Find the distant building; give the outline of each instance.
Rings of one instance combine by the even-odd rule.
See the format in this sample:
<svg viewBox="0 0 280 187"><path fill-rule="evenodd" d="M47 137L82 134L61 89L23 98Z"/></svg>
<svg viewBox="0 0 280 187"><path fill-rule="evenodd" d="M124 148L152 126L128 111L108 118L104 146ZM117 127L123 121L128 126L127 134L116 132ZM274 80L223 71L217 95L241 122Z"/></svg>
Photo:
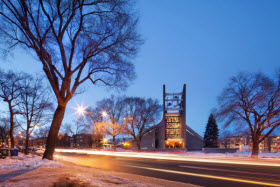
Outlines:
<svg viewBox="0 0 280 187"><path fill-rule="evenodd" d="M80 148L92 148L93 143L93 139L92 134L86 134L82 133L82 134L73 135L70 139L70 145L71 147Z"/></svg>
<svg viewBox="0 0 280 187"><path fill-rule="evenodd" d="M270 136L268 137L266 142L267 142L266 150L268 150L268 152L280 152L280 136Z"/></svg>
<svg viewBox="0 0 280 187"><path fill-rule="evenodd" d="M64 134L59 134L57 139L56 146L56 147L61 148L65 148L70 147L70 141L71 137L66 134L62 135Z"/></svg>
<svg viewBox="0 0 280 187"><path fill-rule="evenodd" d="M225 138L220 139L219 142L219 147L222 148L234 148L238 151L240 152L244 151L245 152L247 151L251 152L252 150L252 141L250 137L246 136L240 136L242 135L238 136L229 136ZM269 137L264 139L264 141L259 144L259 151L262 152L280 152L280 136L269 136ZM248 150L247 149L248 146Z"/></svg>
<svg viewBox="0 0 280 187"><path fill-rule="evenodd" d="M93 137L92 148L96 149L100 149L104 148L104 139L103 135L99 135L101 134L97 135L92 135Z"/></svg>
<svg viewBox="0 0 280 187"><path fill-rule="evenodd" d="M184 85L182 92L176 93L165 93L165 85L163 85L163 117L162 121L158 124L147 129L142 139L141 144L141 149L166 150L184 150L182 151L191 150L201 150L203 146L203 139L196 132L186 125L186 85ZM132 140L132 148L136 149L136 143Z"/></svg>
<svg viewBox="0 0 280 187"><path fill-rule="evenodd" d="M29 142L29 146L32 147L44 148L46 144L46 139L48 138L41 137L39 138L35 138L30 140Z"/></svg>

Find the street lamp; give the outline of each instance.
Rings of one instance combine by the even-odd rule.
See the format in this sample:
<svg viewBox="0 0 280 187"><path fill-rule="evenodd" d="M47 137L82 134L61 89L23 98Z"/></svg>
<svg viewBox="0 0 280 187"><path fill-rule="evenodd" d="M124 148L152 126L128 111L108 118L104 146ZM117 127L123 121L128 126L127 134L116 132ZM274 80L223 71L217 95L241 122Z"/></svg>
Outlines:
<svg viewBox="0 0 280 187"><path fill-rule="evenodd" d="M82 103L82 105L78 105L78 103L76 108L72 108L76 110L77 111L73 114L77 114L78 112L79 116L82 115L84 116L84 113L88 112L86 110L87 107L84 107Z"/></svg>
<svg viewBox="0 0 280 187"><path fill-rule="evenodd" d="M108 113L106 111L102 111L102 113L101 113L103 117L107 117Z"/></svg>

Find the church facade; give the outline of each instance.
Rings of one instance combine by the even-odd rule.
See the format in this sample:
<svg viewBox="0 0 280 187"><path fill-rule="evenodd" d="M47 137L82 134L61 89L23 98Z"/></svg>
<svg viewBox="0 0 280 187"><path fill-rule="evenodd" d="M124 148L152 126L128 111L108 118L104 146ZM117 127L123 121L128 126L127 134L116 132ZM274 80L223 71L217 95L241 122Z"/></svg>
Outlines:
<svg viewBox="0 0 280 187"><path fill-rule="evenodd" d="M186 85L183 86L182 92L172 93L167 93L165 89L165 85L163 85L163 117L160 123L151 127L147 129L142 139L141 144L141 149L156 150L184 150L182 151L191 150L201 150L203 146L203 138L199 135L186 124ZM135 147L135 143L131 142L134 149Z"/></svg>

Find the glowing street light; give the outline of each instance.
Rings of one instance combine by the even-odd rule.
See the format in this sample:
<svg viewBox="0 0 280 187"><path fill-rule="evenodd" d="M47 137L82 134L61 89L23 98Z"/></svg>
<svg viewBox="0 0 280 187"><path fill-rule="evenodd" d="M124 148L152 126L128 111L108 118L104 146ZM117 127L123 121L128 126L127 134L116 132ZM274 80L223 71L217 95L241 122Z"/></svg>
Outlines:
<svg viewBox="0 0 280 187"><path fill-rule="evenodd" d="M38 125L34 125L34 128L37 129L38 127Z"/></svg>
<svg viewBox="0 0 280 187"><path fill-rule="evenodd" d="M78 111L79 115L81 115L85 113L85 109L83 107L79 107L78 109L77 107L77 113Z"/></svg>
<svg viewBox="0 0 280 187"><path fill-rule="evenodd" d="M104 111L101 113L103 117L107 117L107 115L108 115L106 111Z"/></svg>
<svg viewBox="0 0 280 187"><path fill-rule="evenodd" d="M78 114L80 116L81 115L85 117L84 115L87 111L86 110L87 107L84 107L82 103L82 105L78 105L77 103L77 107L72 109L76 110L77 111L73 114Z"/></svg>
<svg viewBox="0 0 280 187"><path fill-rule="evenodd" d="M21 132L18 132L18 134L21 134Z"/></svg>
<svg viewBox="0 0 280 187"><path fill-rule="evenodd" d="M126 142L124 142L123 145L125 147L130 146L130 143Z"/></svg>
<svg viewBox="0 0 280 187"><path fill-rule="evenodd" d="M106 144L108 140L105 138L103 140L104 145L105 144Z"/></svg>

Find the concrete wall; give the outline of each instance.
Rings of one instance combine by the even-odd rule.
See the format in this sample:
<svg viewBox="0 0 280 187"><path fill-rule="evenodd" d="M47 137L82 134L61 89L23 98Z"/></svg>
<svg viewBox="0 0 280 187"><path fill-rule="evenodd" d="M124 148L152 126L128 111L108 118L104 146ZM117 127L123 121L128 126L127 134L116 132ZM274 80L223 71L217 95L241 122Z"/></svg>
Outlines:
<svg viewBox="0 0 280 187"><path fill-rule="evenodd" d="M187 125L186 136L186 146L187 150L192 151L192 150L195 151L201 151L204 146L204 143L202 138L189 127Z"/></svg>
<svg viewBox="0 0 280 187"><path fill-rule="evenodd" d="M202 151L203 149L203 153L235 153L236 151L236 149L234 148L203 148Z"/></svg>
<svg viewBox="0 0 280 187"><path fill-rule="evenodd" d="M143 137L140 145L141 147L141 148L145 149L144 148L148 149L149 148L155 148L155 130L152 130L152 131L144 135Z"/></svg>
<svg viewBox="0 0 280 187"><path fill-rule="evenodd" d="M140 145L141 149L155 149L155 130L151 130L151 131L145 134L142 138L141 143ZM133 140L131 144L133 150L134 148L136 151L137 147L136 142Z"/></svg>
<svg viewBox="0 0 280 187"><path fill-rule="evenodd" d="M143 136L141 143L141 148L146 149L153 150L151 149L161 150L165 148L164 146L165 140L165 132L163 127L162 129L162 123L159 123L158 125L153 128ZM186 128L189 131L186 131L186 140L185 145L186 143L186 148L182 150L187 150L191 151L194 150L201 151L204 146L203 139L189 127L187 125ZM137 149L137 147L135 141L132 141L131 146L132 144L132 149ZM170 151L173 149L166 149Z"/></svg>

